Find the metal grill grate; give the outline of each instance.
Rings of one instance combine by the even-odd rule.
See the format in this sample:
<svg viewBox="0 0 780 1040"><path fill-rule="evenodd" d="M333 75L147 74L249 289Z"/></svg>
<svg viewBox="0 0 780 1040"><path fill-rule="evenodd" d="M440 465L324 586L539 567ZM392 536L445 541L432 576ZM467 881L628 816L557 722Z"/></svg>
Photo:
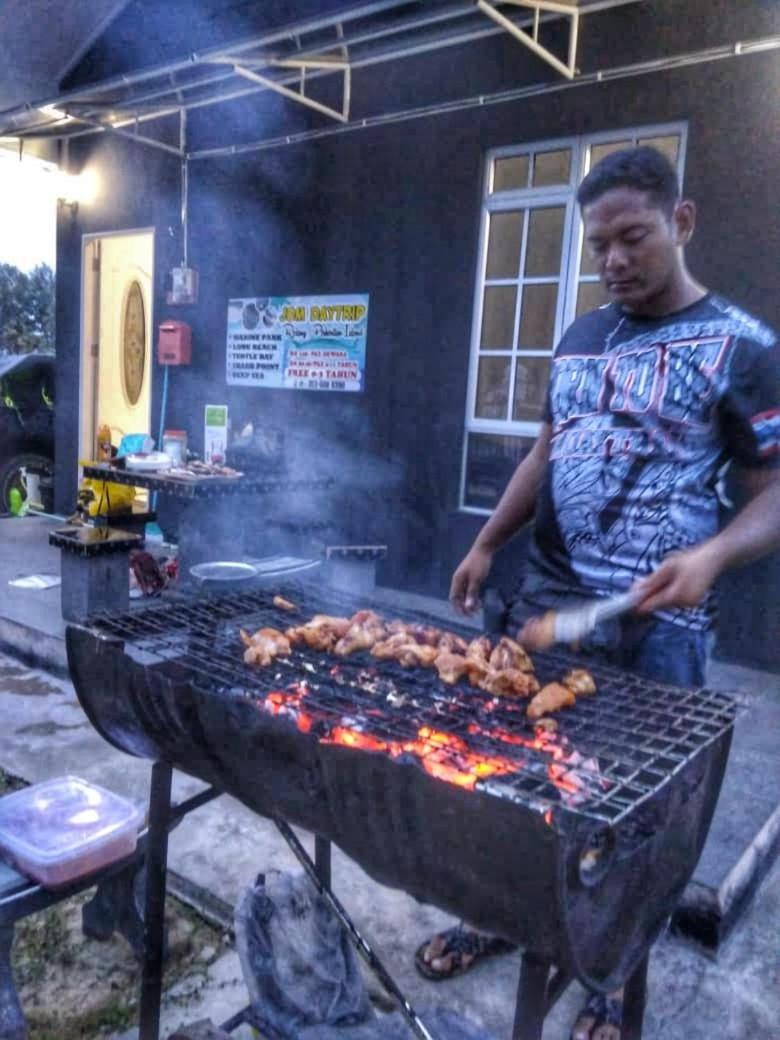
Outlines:
<svg viewBox="0 0 780 1040"><path fill-rule="evenodd" d="M338 594L296 585L278 591L301 606L297 616L273 607L273 590L230 595L211 600L170 601L120 615L93 617L89 623L102 634L123 639L126 653L138 662L185 679L214 696L247 696L257 700L258 710L286 715L320 739L416 759L432 775L537 809L562 808L614 823L657 790L695 754L733 725L737 707L728 695L708 690L693 690L653 683L611 668L588 666L597 683L598 693L557 714L558 731L553 735L537 732L525 716L526 700L495 697L466 683L446 685L431 668L408 668L358 652L346 658L301 649L263 669L244 666L239 626L251 630L268 625L283 629L321 612L349 616L357 606ZM559 679L570 666L583 664L565 655L535 654L536 675L542 684ZM404 611L404 619L436 624L436 619ZM476 634L447 623L447 628L468 637Z"/></svg>

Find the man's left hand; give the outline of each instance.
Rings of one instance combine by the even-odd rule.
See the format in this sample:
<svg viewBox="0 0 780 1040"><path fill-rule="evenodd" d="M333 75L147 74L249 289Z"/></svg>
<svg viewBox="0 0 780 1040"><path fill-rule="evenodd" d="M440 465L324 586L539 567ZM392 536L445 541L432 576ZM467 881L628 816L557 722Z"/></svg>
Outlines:
<svg viewBox="0 0 780 1040"><path fill-rule="evenodd" d="M632 589L640 599L635 609L637 614L648 614L661 609L685 607L693 607L699 604L711 587L721 571L717 550L713 542L706 542L691 549L670 554L651 575L636 582Z"/></svg>

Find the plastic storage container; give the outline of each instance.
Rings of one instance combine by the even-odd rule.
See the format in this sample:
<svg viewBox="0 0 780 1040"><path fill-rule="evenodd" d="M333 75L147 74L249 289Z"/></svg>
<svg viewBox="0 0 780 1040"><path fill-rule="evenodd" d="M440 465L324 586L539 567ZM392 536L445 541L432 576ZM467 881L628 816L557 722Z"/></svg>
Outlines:
<svg viewBox="0 0 780 1040"><path fill-rule="evenodd" d="M56 887L92 873L109 864L132 854L135 850L139 828L144 818L144 812L131 802L107 790L75 777L65 776L31 786L0 798L0 853L20 871L48 887Z"/></svg>

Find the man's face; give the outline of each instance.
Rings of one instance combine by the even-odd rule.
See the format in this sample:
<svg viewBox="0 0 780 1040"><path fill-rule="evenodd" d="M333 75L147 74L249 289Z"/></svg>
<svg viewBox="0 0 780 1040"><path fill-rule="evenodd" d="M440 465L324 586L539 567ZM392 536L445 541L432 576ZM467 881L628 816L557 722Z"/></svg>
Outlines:
<svg viewBox="0 0 780 1040"><path fill-rule="evenodd" d="M665 303L683 270L681 246L690 234L681 226L678 211L670 215L653 203L647 193L623 186L608 191L583 209L585 243L611 299L631 313L662 313Z"/></svg>

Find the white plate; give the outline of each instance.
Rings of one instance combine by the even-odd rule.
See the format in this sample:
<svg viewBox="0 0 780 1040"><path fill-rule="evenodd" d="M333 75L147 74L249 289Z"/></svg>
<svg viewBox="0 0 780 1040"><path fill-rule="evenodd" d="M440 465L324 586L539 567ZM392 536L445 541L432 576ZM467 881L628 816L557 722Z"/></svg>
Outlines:
<svg viewBox="0 0 780 1040"><path fill-rule="evenodd" d="M152 452L148 453L130 454L125 457L125 468L130 471L137 472L157 472L167 470L171 468L172 462L171 457L162 452Z"/></svg>

